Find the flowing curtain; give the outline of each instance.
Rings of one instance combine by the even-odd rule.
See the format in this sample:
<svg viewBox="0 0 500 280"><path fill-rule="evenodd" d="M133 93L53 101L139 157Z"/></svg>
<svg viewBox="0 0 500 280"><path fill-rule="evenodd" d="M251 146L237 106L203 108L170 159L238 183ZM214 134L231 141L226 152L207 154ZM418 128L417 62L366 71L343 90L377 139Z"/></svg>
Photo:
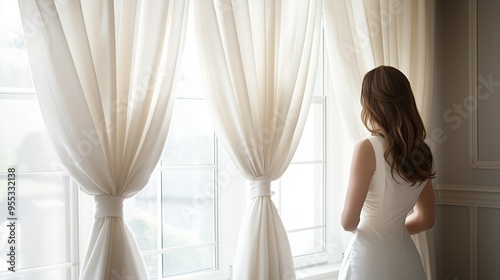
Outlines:
<svg viewBox="0 0 500 280"><path fill-rule="evenodd" d="M434 45L434 0L413 1L409 0L367 0L363 1L337 0L324 1L325 35L335 94L342 119L342 123L351 144L358 142L367 134L360 119L361 106L360 101L361 81L366 72L380 65L389 65L400 69L410 80L418 107L426 127L430 127L431 114L430 99L432 93ZM431 230L423 233L413 236L425 267L428 279L434 279L434 259Z"/></svg>
<svg viewBox="0 0 500 280"><path fill-rule="evenodd" d="M145 265L133 235L123 220L123 201L140 191L147 183L162 153L169 127L175 97L173 92L182 48L187 16L188 0L139 1L19 0L32 74L44 120L58 154L67 171L78 183L84 192L95 197L96 209L95 218L85 258L81 266L80 279L149 279Z"/></svg>
<svg viewBox="0 0 500 280"><path fill-rule="evenodd" d="M217 135L230 159L239 166L242 175L248 179L249 202L240 229L234 263L233 280L295 279L294 265L286 232L271 198L270 184L284 173L290 162L300 139L308 112L315 79L319 47L321 11L321 1L256 0L249 1L235 0L231 1L196 1L194 7L197 21L196 26L201 65L208 90L207 100Z"/></svg>

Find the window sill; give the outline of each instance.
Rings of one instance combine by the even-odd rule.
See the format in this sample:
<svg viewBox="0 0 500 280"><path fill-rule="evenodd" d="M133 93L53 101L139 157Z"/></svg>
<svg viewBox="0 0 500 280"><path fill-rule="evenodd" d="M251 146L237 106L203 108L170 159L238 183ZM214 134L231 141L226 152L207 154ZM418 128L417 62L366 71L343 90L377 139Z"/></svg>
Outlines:
<svg viewBox="0 0 500 280"><path fill-rule="evenodd" d="M336 262L334 263L330 263L322 265L298 269L296 270L296 274L297 280L316 280L337 279L340 266L341 262Z"/></svg>
<svg viewBox="0 0 500 280"><path fill-rule="evenodd" d="M340 262L335 262L321 265L302 268L296 270L296 280L328 280L337 279L340 266ZM224 272L219 270L214 271L187 275L164 278L162 279L177 280L230 280L231 278L227 276L227 271Z"/></svg>

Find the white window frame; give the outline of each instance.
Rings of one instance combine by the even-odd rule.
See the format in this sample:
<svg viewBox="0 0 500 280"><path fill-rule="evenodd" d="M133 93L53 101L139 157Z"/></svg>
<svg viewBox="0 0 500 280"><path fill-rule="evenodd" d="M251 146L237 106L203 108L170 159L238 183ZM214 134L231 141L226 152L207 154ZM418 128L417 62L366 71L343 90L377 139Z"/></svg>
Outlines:
<svg viewBox="0 0 500 280"><path fill-rule="evenodd" d="M3 272L0 272L0 279L12 279L12 277L19 277L32 275L41 272L49 271L61 268L71 268L71 279L78 279L79 269L79 244L79 229L78 214L79 216L78 201L79 197L75 181L70 178L70 190L69 201L66 202L70 204L70 222L69 226L66 230L70 232L70 245L71 254L70 261L53 265L16 269L16 272L7 271ZM34 88L10 87L0 87L0 102L3 100L37 100L37 97ZM37 177L44 176L59 176L70 177L67 172L54 168L54 170L48 171L34 171L26 172L21 169L16 169L16 177L22 177L27 178L35 176ZM8 176L6 170L0 170L0 178L4 179ZM7 205L0 205L2 210ZM22 207L22 201L19 202L19 207ZM21 217L26 222L27 217ZM22 255L18 255L18 259L23 257Z"/></svg>

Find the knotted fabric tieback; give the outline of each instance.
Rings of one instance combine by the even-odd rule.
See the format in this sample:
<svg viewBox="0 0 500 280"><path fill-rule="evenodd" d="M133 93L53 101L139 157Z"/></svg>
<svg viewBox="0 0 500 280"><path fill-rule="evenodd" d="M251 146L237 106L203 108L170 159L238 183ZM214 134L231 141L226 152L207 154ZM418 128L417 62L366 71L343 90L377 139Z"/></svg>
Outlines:
<svg viewBox="0 0 500 280"><path fill-rule="evenodd" d="M107 217L123 217L123 206L124 198L117 196L99 195L101 196L95 196L94 199L96 206L95 219Z"/></svg>
<svg viewBox="0 0 500 280"><path fill-rule="evenodd" d="M254 180L249 182L249 195L250 199L252 199L263 196L270 196L274 193L271 192L271 182L270 178L266 176L262 176L262 177L257 178Z"/></svg>

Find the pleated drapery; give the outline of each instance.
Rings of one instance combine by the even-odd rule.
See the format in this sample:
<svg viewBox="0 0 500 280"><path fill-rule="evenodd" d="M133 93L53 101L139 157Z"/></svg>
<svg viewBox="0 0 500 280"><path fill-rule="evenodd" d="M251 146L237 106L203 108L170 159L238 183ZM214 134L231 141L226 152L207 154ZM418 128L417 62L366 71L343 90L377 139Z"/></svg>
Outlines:
<svg viewBox="0 0 500 280"><path fill-rule="evenodd" d="M360 103L361 83L366 72L380 65L390 65L399 69L409 78L414 93L416 102L425 125L429 130L431 117L430 97L432 93L434 58L434 0L409 1L376 0L370 1L329 0L324 2L325 32L325 38L336 99L342 118L342 125L347 135L349 143L353 144L358 142L365 137L367 131L360 120L361 107ZM434 266L432 237L431 230L423 233L412 236L420 253L428 279L434 279Z"/></svg>
<svg viewBox="0 0 500 280"><path fill-rule="evenodd" d="M230 159L239 166L242 175L248 179L249 202L240 228L233 271L233 279L244 280L262 280L295 279L294 265L286 232L271 198L271 182L279 178L287 168L294 154L302 133L311 100L315 79L321 29L321 1L254 0L250 1L194 1L199 54L208 91L207 98L216 133Z"/></svg>
<svg viewBox="0 0 500 280"><path fill-rule="evenodd" d="M95 198L96 212L88 248L80 270L80 279L149 279L146 267L132 233L123 220L123 201L140 191L147 183L162 153L166 140L175 98L174 89L182 50L189 2L184 0L140 1L92 1L20 0L19 2L32 74L44 121L60 159L68 173L76 180L82 190Z"/></svg>

